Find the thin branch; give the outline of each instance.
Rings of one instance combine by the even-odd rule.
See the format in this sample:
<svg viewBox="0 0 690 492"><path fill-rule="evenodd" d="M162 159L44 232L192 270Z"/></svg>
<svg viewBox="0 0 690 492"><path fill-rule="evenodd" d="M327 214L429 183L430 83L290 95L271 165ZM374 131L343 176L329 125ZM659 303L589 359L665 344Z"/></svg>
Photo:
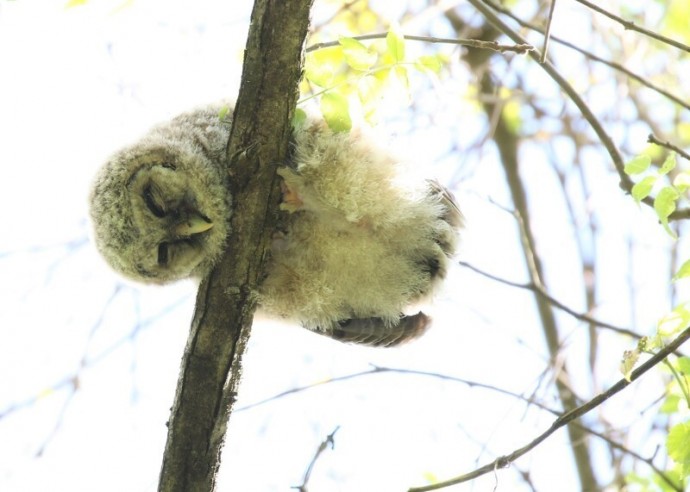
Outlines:
<svg viewBox="0 0 690 492"><path fill-rule="evenodd" d="M410 488L408 492L424 492L436 490L460 483L466 482L491 472L498 468L504 468L539 445L557 430L583 416L625 388L663 360L690 338L690 328L687 328L666 346L631 373L630 380L622 379L606 391L601 393L584 404L567 412L555 420L548 429L524 446L481 467L469 473L441 482L426 486ZM676 489L682 491L682 488Z"/></svg>
<svg viewBox="0 0 690 492"><path fill-rule="evenodd" d="M550 6L545 33L544 34L544 39L541 57L540 61L543 63L546 61L547 54L550 37L551 28L557 0L551 0Z"/></svg>
<svg viewBox="0 0 690 492"><path fill-rule="evenodd" d="M534 47L526 42L515 45L503 45L493 41L486 41L473 39L451 38L444 38L410 35L402 35L406 40L417 41L432 43L438 43L459 45L482 49L486 49L498 52L514 52L518 54L525 54L535 49ZM339 41L318 43L310 46L305 51L310 52L339 45ZM376 33L364 35L354 36L353 39L360 40L385 39L388 33Z"/></svg>
<svg viewBox="0 0 690 492"><path fill-rule="evenodd" d="M514 287L531 291L535 293L557 308L567 313L577 319L590 324L622 334L630 336L638 340L642 338L643 336L626 328L619 327L596 319L588 315L580 313L568 307L550 295L541 287L532 282L526 283L520 283L508 280L494 275L484 271L464 261L459 261L458 264L475 272L483 276L504 284Z"/></svg>
<svg viewBox="0 0 690 492"><path fill-rule="evenodd" d="M624 171L624 161L615 144L592 111L578 93L550 62L546 61L539 65L561 88L570 98L580 111L597 135L607 151L620 175L621 181L626 189L632 189L633 183ZM497 29L518 43L527 43L524 39L507 25L486 6L482 0L467 0L484 15L487 21ZM532 51L527 54L535 61L540 62L542 56L538 52Z"/></svg>
<svg viewBox="0 0 690 492"><path fill-rule="evenodd" d="M99 317L92 326L87 339L83 357L79 360L79 366L75 371L47 387L53 395L66 387L71 393L77 390L82 371L90 368L110 355L127 342L132 340L139 332L151 326L164 315L174 310L187 301L188 296L182 296L181 298L165 307L150 317L137 322L133 329L125 335L108 346L99 353L93 356L89 356L88 347L96 329L100 326L105 316L107 308L113 302L114 296L108 299ZM42 389L41 391L21 401L13 403L4 409L0 409L0 421L13 413L36 404L40 399L45 398L46 390ZM119 292L124 284L117 284L114 294Z"/></svg>
<svg viewBox="0 0 690 492"><path fill-rule="evenodd" d="M617 147L600 122L578 93L549 61L538 64L561 88L578 108L585 119L589 123L610 156L620 179L620 187L629 194L634 184L624 170L625 163ZM494 27L517 43L527 44L525 40L500 19L493 11L484 4L484 0L468 0L486 19ZM668 217L670 221L690 217L690 208L677 210ZM542 57L538 51L532 50L526 54L539 63ZM653 208L654 201L653 197L647 197L640 201Z"/></svg>
<svg viewBox="0 0 690 492"><path fill-rule="evenodd" d="M315 383L287 390L235 410L237 412L248 410L282 398L286 396L292 395L324 385L377 374L396 373L423 376L461 383L473 388L475 387L489 390L539 405L536 401L513 392L488 384L433 372L418 370L399 368L394 368L372 365L371 369L332 378L328 380L322 380Z"/></svg>
<svg viewBox="0 0 690 492"><path fill-rule="evenodd" d="M605 10L597 5L585 0L574 0L601 14L621 24L626 30L630 30L638 32L663 43L670 45L686 52L690 53L690 46L689 46L645 28L637 26L634 22L626 20Z"/></svg>
<svg viewBox="0 0 690 492"><path fill-rule="evenodd" d="M648 142L668 149L675 152L687 160L690 160L690 154L686 152L682 149L675 145L667 141L666 142L662 141L652 134L648 134Z"/></svg>
<svg viewBox="0 0 690 492"><path fill-rule="evenodd" d="M672 144L668 141L664 142L660 140L652 134L650 134L647 141L650 143L655 144L676 152L684 158L690 161L690 155L682 149ZM685 219L690 218L690 209L686 208L677 210L670 215L668 220L672 220Z"/></svg>
<svg viewBox="0 0 690 492"><path fill-rule="evenodd" d="M646 458L629 448L621 444L602 433L594 430L583 425L578 422L573 422L573 424L582 428L590 434L599 438L605 441L612 447L644 463L648 466L663 480L671 487L671 489L679 492L683 492L683 487L673 480L666 472L658 468L654 463L653 458Z"/></svg>
<svg viewBox="0 0 690 492"><path fill-rule="evenodd" d="M393 373L427 377L464 384L471 388L479 388L491 391L523 401L529 405L533 405L558 417L563 417L563 412L551 408L530 396L526 396L488 384L434 372L401 368L395 368L373 365L371 369L332 378L326 381L322 380L312 384L290 389L235 410L237 412L247 410L292 395L306 391L325 385L373 375ZM592 435L604 440L614 447L646 464L672 487L677 487L668 476L653 463L653 459L644 457L622 445L614 441L609 437L578 422L572 423ZM657 399L654 404L658 404L662 399Z"/></svg>
<svg viewBox="0 0 690 492"><path fill-rule="evenodd" d="M293 486L292 488L300 491L301 492L308 492L307 485L314 467L318 459L325 450L330 446L331 449L334 449L334 437L335 433L339 430L340 426L336 426L336 427L320 444L316 452L307 468L303 479L303 483L299 486Z"/></svg>
<svg viewBox="0 0 690 492"><path fill-rule="evenodd" d="M620 64L600 57L562 38L552 35L551 34L550 39L560 44L578 52L590 59L608 66L626 75L646 87L658 93L686 109L690 110L690 103L683 99L651 83L648 79L633 72ZM545 34L544 30L538 26L529 22L523 20L501 5L496 3L492 0L482 0L488 5L495 10L509 17L515 21L521 26L540 33Z"/></svg>
<svg viewBox="0 0 690 492"><path fill-rule="evenodd" d="M496 118L493 130L493 139L496 145L515 209L519 227L520 237L525 262L531 281L545 290L543 281L544 271L542 260L538 254L528 206L524 181L518 170L519 166L518 150L519 146L519 138L506 122L503 108L491 98L482 101L487 118ZM561 344L557 323L552 307L542 297L535 295L536 306L550 358L551 364L555 366L555 386L560 400L566 411L576 408L579 403L570 386L567 365L564 358L560 356ZM581 429L568 425L568 433L582 489L597 489L597 483L587 442ZM499 89L487 70L483 72L480 78L480 90L482 94L493 94ZM465 58L473 69L484 66L483 54L475 50L469 52ZM484 36L494 40L502 32L494 26L484 29Z"/></svg>

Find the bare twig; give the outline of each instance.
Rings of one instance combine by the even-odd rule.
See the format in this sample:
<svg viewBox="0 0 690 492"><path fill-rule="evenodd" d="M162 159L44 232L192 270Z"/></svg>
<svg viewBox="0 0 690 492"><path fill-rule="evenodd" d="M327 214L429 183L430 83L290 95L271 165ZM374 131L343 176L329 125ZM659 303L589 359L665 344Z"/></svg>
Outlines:
<svg viewBox="0 0 690 492"><path fill-rule="evenodd" d="M544 35L544 39L541 57L540 61L543 63L546 61L547 54L551 28L557 0L551 0L547 23Z"/></svg>
<svg viewBox="0 0 690 492"><path fill-rule="evenodd" d="M504 284L514 287L531 291L543 298L553 306L567 313L575 318L590 324L622 334L630 336L638 340L643 336L626 328L619 327L596 319L588 315L580 313L570 308L551 296L541 287L532 282L526 283L521 283L508 280L486 272L464 261L459 261L458 264L471 270L483 276Z"/></svg>
<svg viewBox="0 0 690 492"><path fill-rule="evenodd" d="M83 356L79 362L77 370L48 386L51 393L55 393L66 388L70 392L75 392L78 388L82 371L97 364L133 338L143 330L151 326L163 316L177 308L187 300L189 296L185 296L166 306L160 311L148 318L138 321L131 331L95 355L89 356L88 346L95 332L101 324L105 316L107 308L115 300L115 295L121 292L123 284L118 284L99 316L92 326L90 330ZM39 399L44 397L46 392L43 388L40 392L0 410L0 421L15 412L34 405Z"/></svg>
<svg viewBox="0 0 690 492"><path fill-rule="evenodd" d="M392 368L373 365L371 369L336 377L326 380L322 380L312 384L290 389L237 409L236 412L248 410L282 398L321 386L333 383L340 382L367 376L379 374L394 373L431 377L439 379L461 383L471 387L486 389L502 394L524 400L529 403L533 403L538 404L534 400L501 388L488 384L433 372L399 368Z"/></svg>
<svg viewBox="0 0 690 492"><path fill-rule="evenodd" d="M424 492L441 489L446 487L471 480L491 472L497 468L504 468L508 466L514 461L533 449L546 439L557 430L583 416L625 388L663 360L690 338L690 328L687 328L666 346L631 373L630 380L622 379L606 391L598 395L579 407L575 408L556 419L546 431L536 437L526 445L471 472L442 482L426 486L410 488L408 492ZM682 487L675 490L682 491Z"/></svg>
<svg viewBox="0 0 690 492"><path fill-rule="evenodd" d="M330 446L331 449L334 449L334 436L337 431L341 427L337 426L320 444L316 452L307 468L303 479L303 483L299 486L293 486L292 488L300 491L301 492L308 492L307 485L314 467L317 461L323 452Z"/></svg>
<svg viewBox="0 0 690 492"><path fill-rule="evenodd" d="M373 365L371 369L332 378L325 381L321 380L312 384L294 388L284 391L249 405L236 409L235 413L260 406L287 396L296 394L329 384L375 375L392 373L428 377L464 384L471 388L478 388L491 391L523 401L529 405L533 405L558 417L563 417L563 412L551 408L531 396L527 396L484 383L439 373L402 368L393 368ZM601 439L623 452L645 463L666 482L673 487L678 487L662 470L655 466L652 459L643 457L636 452L614 441L609 437L578 422L572 423L588 433ZM660 399L656 399L655 404L659 403Z"/></svg>
<svg viewBox="0 0 690 492"><path fill-rule="evenodd" d="M690 160L690 154L685 151L677 146L667 141L666 142L662 141L652 134L648 134L648 142L668 149L675 152L687 160Z"/></svg>
<svg viewBox="0 0 690 492"><path fill-rule="evenodd" d="M563 90L577 107L582 115L592 128L608 153L619 176L621 188L630 193L634 184L624 170L625 164L621 155L615 144L593 112L567 80L562 76L550 62L546 61L539 65ZM494 13L490 8L485 5L483 0L468 0L486 19L494 27L517 43L526 44L526 41L499 18ZM670 221L682 219L690 217L690 208L677 210L668 217ZM534 50L527 53L533 60L540 62L541 54ZM641 202L653 207L655 200L651 197L645 197Z"/></svg>
<svg viewBox="0 0 690 492"><path fill-rule="evenodd" d="M621 24L626 30L630 30L638 32L656 40L690 53L690 46L689 46L645 28L637 26L634 22L626 20L586 0L574 0L601 14Z"/></svg>
<svg viewBox="0 0 690 492"><path fill-rule="evenodd" d="M648 77L644 77L635 73L618 63L600 57L562 38L552 35L551 34L550 39L560 44L578 52L590 59L608 66L624 74L633 79L642 85L658 93L686 109L690 110L690 104L685 100L655 85L648 80ZM523 20L501 5L496 3L492 0L482 0L493 9L509 17L525 28L544 34L544 30L538 26L529 22Z"/></svg>
<svg viewBox="0 0 690 492"><path fill-rule="evenodd" d="M525 54L535 49L534 47L526 42L514 45L503 45L493 41L487 41L472 39L450 38L443 38L422 36L404 35L405 40L418 41L432 43L438 43L459 45L482 49L486 49L498 52L514 52L518 54ZM315 44L308 47L305 51L309 52L340 45L338 41L333 41ZM388 33L375 33L365 35L353 36L353 39L360 40L384 39Z"/></svg>
<svg viewBox="0 0 690 492"><path fill-rule="evenodd" d="M624 161L615 144L592 111L579 94L570 84L556 69L550 62L539 63L541 68L555 81L574 103L595 132L609 154L620 176L622 182L626 189L631 189L633 184L629 177L624 172ZM480 0L467 0L484 15L487 21L497 29L518 43L525 43L526 41L499 18ZM527 54L535 61L540 62L542 56L538 52L532 51Z"/></svg>

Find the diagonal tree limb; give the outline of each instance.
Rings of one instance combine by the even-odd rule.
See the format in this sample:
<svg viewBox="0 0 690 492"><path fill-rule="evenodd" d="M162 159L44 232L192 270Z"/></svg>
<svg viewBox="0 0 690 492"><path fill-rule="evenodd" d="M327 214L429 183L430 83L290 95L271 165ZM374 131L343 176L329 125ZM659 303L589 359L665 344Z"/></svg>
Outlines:
<svg viewBox="0 0 690 492"><path fill-rule="evenodd" d="M194 316L181 366L175 399L172 409L158 490L162 492L209 492L214 490L220 455L241 372L241 358L247 342L255 308L255 293L259 282L270 236L278 219L277 208L279 193L275 177L276 163L283 161L287 154L291 120L297 97L297 86L301 73L302 50L307 31L312 0L256 0L251 17L241 83L228 144L228 172L231 176L229 190L233 198L232 234L227 238L225 258L199 287Z"/></svg>
<svg viewBox="0 0 690 492"><path fill-rule="evenodd" d="M669 355L677 349L690 338L690 327L685 330L658 352L632 372L629 380L621 379L606 391L601 393L587 402L565 413L556 419L549 428L524 446L481 467L471 472L445 481L426 486L409 488L408 492L426 492L443 488L468 481L491 472L499 468L504 468L533 449L559 429L581 417L597 407L639 378L646 372L660 363ZM682 488L673 486L677 491Z"/></svg>
<svg viewBox="0 0 690 492"><path fill-rule="evenodd" d="M335 377L299 387L292 388L235 410L235 412L247 410L278 400L287 396L296 394L322 386L368 376L394 373L407 375L428 377L460 383L472 388L480 388L491 391L520 400L529 405L533 405L558 417L563 417L563 412L555 409L531 397L481 382L470 380L440 373L402 368L396 368L373 365L370 369ZM606 442L614 448L646 464L674 490L680 490L678 484L665 472L657 467L654 462L653 457L647 458L637 452L614 440L605 434L578 422L571 422L586 432ZM338 428L327 437L332 438ZM323 442L328 442L328 438Z"/></svg>

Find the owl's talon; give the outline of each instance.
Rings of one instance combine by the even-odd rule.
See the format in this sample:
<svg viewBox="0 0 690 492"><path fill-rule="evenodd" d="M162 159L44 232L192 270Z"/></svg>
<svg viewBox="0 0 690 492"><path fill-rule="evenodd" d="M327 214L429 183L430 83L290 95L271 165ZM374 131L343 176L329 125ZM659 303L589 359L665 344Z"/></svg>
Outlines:
<svg viewBox="0 0 690 492"><path fill-rule="evenodd" d="M281 181L282 201L280 205L280 209L293 213L302 209L304 204L302 199L298 192L292 187L290 187L286 181L286 177L284 173L279 173L284 179Z"/></svg>

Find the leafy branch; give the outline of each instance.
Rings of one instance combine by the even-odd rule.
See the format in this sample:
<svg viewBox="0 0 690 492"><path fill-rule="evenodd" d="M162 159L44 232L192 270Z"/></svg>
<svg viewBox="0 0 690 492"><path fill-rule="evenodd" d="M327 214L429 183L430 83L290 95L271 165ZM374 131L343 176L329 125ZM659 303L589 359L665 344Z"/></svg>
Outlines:
<svg viewBox="0 0 690 492"><path fill-rule="evenodd" d="M620 152L610 136L606 131L600 121L578 93L550 62L541 63L541 55L536 49L527 53L531 58L540 63L540 67L557 83L575 105L597 135L609 155L620 178L620 186L630 194L634 184L625 170L625 163ZM486 19L494 27L517 43L527 44L525 40L500 19L491 9L485 5L483 0L468 0ZM669 221L687 217L690 217L690 209L672 210L667 216ZM655 207L655 200L647 196L639 201L651 207Z"/></svg>

